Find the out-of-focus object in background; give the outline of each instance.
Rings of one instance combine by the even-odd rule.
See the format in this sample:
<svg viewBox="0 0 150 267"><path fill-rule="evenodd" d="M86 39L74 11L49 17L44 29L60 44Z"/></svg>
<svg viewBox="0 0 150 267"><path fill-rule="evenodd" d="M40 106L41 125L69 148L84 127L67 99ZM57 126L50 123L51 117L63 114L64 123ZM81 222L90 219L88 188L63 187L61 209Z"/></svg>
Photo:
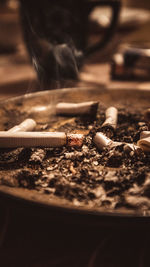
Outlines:
<svg viewBox="0 0 150 267"><path fill-rule="evenodd" d="M45 0L30 0L20 1L20 14L25 43L42 89L43 88L50 89L53 83L53 88L64 87L64 83L67 81L77 80L79 71L87 57L100 50L104 47L111 41L117 27L120 10L121 0L102 0L98 1L94 0L90 1L86 0L69 0L61 1L57 0L53 1ZM102 7L105 6L110 7L111 11L111 16L109 25L102 36L100 33L98 37L94 42L89 42L89 15L95 7Z"/></svg>
<svg viewBox="0 0 150 267"><path fill-rule="evenodd" d="M150 44L147 46L142 45L144 46L125 45L120 48L118 52L114 55L112 59L111 70L111 75L112 79L121 79L125 80L130 79L130 80L134 79L139 80L150 80Z"/></svg>
<svg viewBox="0 0 150 267"><path fill-rule="evenodd" d="M120 30L132 30L150 21L150 11L148 10L143 9L126 7L122 7L120 14L120 18L118 28ZM111 9L108 7L104 7L102 8L96 7L90 15L90 19L95 25L95 29L99 30L103 30L109 26L111 17Z"/></svg>
<svg viewBox="0 0 150 267"><path fill-rule="evenodd" d="M18 7L18 2L14 0L0 0L0 53L10 53L16 51L17 49L18 44L20 44L22 38L21 37L21 29L19 19L19 15L17 11Z"/></svg>

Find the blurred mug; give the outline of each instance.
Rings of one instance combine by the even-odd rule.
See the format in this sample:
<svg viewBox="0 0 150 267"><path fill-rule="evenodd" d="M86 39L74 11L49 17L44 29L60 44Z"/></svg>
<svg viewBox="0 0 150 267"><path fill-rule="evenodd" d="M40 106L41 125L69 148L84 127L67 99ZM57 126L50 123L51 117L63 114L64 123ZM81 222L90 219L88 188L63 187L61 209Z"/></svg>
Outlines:
<svg viewBox="0 0 150 267"><path fill-rule="evenodd" d="M104 47L111 39L116 29L120 10L120 0L95 0L91 1L85 0L55 0L51 1L47 0L20 0L21 14L24 36L27 47L39 79L42 84L49 84L51 80L72 79L76 79L78 71L84 60L84 56L88 56ZM89 16L95 7L99 7L100 6L106 6L112 8L112 16L110 24L102 38L95 44L88 46L89 26Z"/></svg>

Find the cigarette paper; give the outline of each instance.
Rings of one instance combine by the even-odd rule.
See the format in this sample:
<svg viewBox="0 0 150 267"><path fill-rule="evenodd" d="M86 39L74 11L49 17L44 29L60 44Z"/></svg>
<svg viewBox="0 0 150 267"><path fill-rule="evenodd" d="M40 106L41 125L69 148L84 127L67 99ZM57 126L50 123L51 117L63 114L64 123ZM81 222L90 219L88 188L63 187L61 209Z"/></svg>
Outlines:
<svg viewBox="0 0 150 267"><path fill-rule="evenodd" d="M114 129L116 129L117 125L118 115L118 110L114 107L110 107L106 110L105 114L106 118L103 124L102 123L102 128L105 127L110 126Z"/></svg>
<svg viewBox="0 0 150 267"><path fill-rule="evenodd" d="M113 141L101 132L97 132L93 140L97 147L101 150L102 150L107 147L108 148L116 147L117 146L122 145L122 143L120 142L115 142Z"/></svg>
<svg viewBox="0 0 150 267"><path fill-rule="evenodd" d="M67 134L63 132L18 132L14 133L2 131L0 133L0 147L3 148L7 148L26 147L60 147L65 145L74 146L81 146L84 138L84 136L80 134L81 135L75 134L71 134L71 138L70 139L70 134Z"/></svg>
<svg viewBox="0 0 150 267"><path fill-rule="evenodd" d="M150 137L150 131L142 131L140 134L140 139L144 139L145 138Z"/></svg>
<svg viewBox="0 0 150 267"><path fill-rule="evenodd" d="M63 115L78 115L91 114L95 114L97 113L98 103L99 102L90 101L89 102L75 103L64 103L66 102L58 103L56 106L56 114Z"/></svg>
<svg viewBox="0 0 150 267"><path fill-rule="evenodd" d="M15 126L7 131L8 132L14 133L22 131L32 131L36 126L36 122L32 119L29 118L23 121L23 122L18 125Z"/></svg>
<svg viewBox="0 0 150 267"><path fill-rule="evenodd" d="M18 132L14 133L8 132L0 132L0 147L2 148L6 147L10 148L21 147L58 147L62 146L66 144L66 134L62 132Z"/></svg>
<svg viewBox="0 0 150 267"><path fill-rule="evenodd" d="M150 152L150 136L139 140L137 143L137 144L142 150L146 152Z"/></svg>

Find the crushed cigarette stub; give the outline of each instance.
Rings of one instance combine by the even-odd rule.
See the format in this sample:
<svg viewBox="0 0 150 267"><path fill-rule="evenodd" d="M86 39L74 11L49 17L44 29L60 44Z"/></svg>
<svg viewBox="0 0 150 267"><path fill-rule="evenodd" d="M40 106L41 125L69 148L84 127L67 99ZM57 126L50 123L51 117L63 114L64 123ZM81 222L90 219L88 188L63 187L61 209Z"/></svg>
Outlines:
<svg viewBox="0 0 150 267"><path fill-rule="evenodd" d="M113 141L101 132L97 132L93 140L97 147L101 150L102 150L107 147L108 148L116 147L117 146L122 145L122 143L120 142L115 142Z"/></svg>
<svg viewBox="0 0 150 267"><path fill-rule="evenodd" d="M72 146L81 146L83 142L84 136L81 134L67 134L63 132L18 132L14 133L2 131L0 133L0 147L3 148L7 148L26 147L60 147L65 145Z"/></svg>
<svg viewBox="0 0 150 267"><path fill-rule="evenodd" d="M23 121L23 122L18 125L15 126L7 131L7 132L11 133L9 132L13 133L23 131L23 132L26 131L31 131L36 127L36 123L35 120L29 118Z"/></svg>
<svg viewBox="0 0 150 267"><path fill-rule="evenodd" d="M110 148L110 149L115 147L123 145L124 147L124 151L130 151L128 152L133 151L139 153L141 150L142 149L138 146L133 144L121 142L112 141L112 140L102 133L101 132L97 132L93 140L97 147L101 150L105 149L106 148Z"/></svg>
<svg viewBox="0 0 150 267"><path fill-rule="evenodd" d="M56 106L56 114L61 115L78 115L91 114L96 114L97 112L98 106L98 102L92 101L88 101L90 102L74 103L64 103L66 102L58 103Z"/></svg>
<svg viewBox="0 0 150 267"><path fill-rule="evenodd" d="M137 143L137 144L142 150L146 152L150 152L150 136L148 137L147 137L140 139Z"/></svg>
<svg viewBox="0 0 150 267"><path fill-rule="evenodd" d="M116 129L117 125L118 115L118 110L114 107L111 107L107 108L107 109L105 113L106 118L103 124L102 123L102 128L108 126L113 127L111 128Z"/></svg>

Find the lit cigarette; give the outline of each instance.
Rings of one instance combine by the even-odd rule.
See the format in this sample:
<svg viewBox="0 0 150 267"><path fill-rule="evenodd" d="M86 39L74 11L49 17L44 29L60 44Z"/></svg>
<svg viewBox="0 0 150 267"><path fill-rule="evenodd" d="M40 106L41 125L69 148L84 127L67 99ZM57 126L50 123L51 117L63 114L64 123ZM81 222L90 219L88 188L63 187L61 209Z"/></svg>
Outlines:
<svg viewBox="0 0 150 267"><path fill-rule="evenodd" d="M14 133L24 131L32 131L36 126L36 122L32 119L29 118L23 121L23 122L18 125L15 126L7 131L7 132L11 133L9 132Z"/></svg>
<svg viewBox="0 0 150 267"><path fill-rule="evenodd" d="M150 137L150 131L142 131L140 134L140 139L144 139L145 138Z"/></svg>
<svg viewBox="0 0 150 267"><path fill-rule="evenodd" d="M58 103L56 106L56 114L63 115L78 115L91 114L96 114L97 112L98 106L98 102L90 101L91 102L75 103L64 103L66 102Z"/></svg>
<svg viewBox="0 0 150 267"><path fill-rule="evenodd" d="M65 145L72 146L81 146L83 142L84 136L81 134L71 134L71 142L70 139L70 134L67 134L63 132L18 132L14 133L1 131L0 134L0 147L3 148L7 148L26 147L60 147Z"/></svg>
<svg viewBox="0 0 150 267"><path fill-rule="evenodd" d="M138 145L143 151L150 152L150 136L148 137L144 137L146 138L140 139L137 143Z"/></svg>
<svg viewBox="0 0 150 267"><path fill-rule="evenodd" d="M110 127L114 129L116 129L117 125L118 115L118 110L114 107L110 107L106 110L105 114L106 118L103 124L102 123L102 128L105 127Z"/></svg>
<svg viewBox="0 0 150 267"><path fill-rule="evenodd" d="M124 144L120 142L115 142L113 141L101 132L97 132L93 140L96 145L100 150L104 150L106 148L110 148L118 146Z"/></svg>

